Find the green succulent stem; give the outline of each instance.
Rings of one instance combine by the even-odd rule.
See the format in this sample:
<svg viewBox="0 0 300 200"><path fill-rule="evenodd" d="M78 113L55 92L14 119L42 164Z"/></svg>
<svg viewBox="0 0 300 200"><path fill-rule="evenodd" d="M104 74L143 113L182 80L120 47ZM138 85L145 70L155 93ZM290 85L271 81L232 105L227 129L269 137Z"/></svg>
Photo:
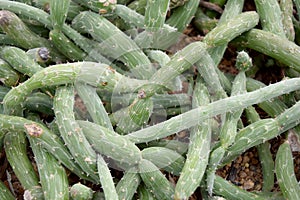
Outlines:
<svg viewBox="0 0 300 200"><path fill-rule="evenodd" d="M260 20L263 30L273 33L283 38L285 38L285 34L282 22L282 14L278 1L274 0L265 1L261 0L255 0L256 9L259 14L260 18Z"/></svg>
<svg viewBox="0 0 300 200"><path fill-rule="evenodd" d="M87 140L80 127L75 120L73 109L74 103L74 86L62 86L57 88L53 103L54 111L56 118L56 122L58 126L61 136L63 139L70 152L73 156L75 160L81 167L87 175L92 177L96 182L98 179L96 172L97 172L96 167L96 154Z"/></svg>
<svg viewBox="0 0 300 200"><path fill-rule="evenodd" d="M186 160L184 164L178 181L175 188L175 199L183 199L187 198L193 194L197 187L199 187L201 181L205 172L208 162L210 149L210 145L209 141L211 140L211 126L209 118L196 126L191 128L190 142L186 156ZM210 102L210 97L207 89L203 83L199 79L196 84L195 89L193 95L193 107L195 108L206 105Z"/></svg>
<svg viewBox="0 0 300 200"><path fill-rule="evenodd" d="M13 195L1 180L0 183L0 198L3 199L10 200L14 200L15 198Z"/></svg>
<svg viewBox="0 0 300 200"><path fill-rule="evenodd" d="M193 109L187 112L180 115L174 117L166 121L161 123L129 134L125 136L135 143L140 143L147 142L158 139L163 138L177 132L196 125L201 122L216 115L221 114L238 109L245 108L251 105L266 101L273 98L292 91L298 90L300 87L300 79L296 78L282 81L251 92L230 97L213 102L205 106ZM190 116L195 116L194 118L190 118Z"/></svg>
<svg viewBox="0 0 300 200"><path fill-rule="evenodd" d="M243 46L263 53L276 59L289 67L293 68L299 72L300 70L299 61L299 57L300 47L294 43L290 41L275 34L265 31L256 29L252 29L241 36L236 40Z"/></svg>
<svg viewBox="0 0 300 200"><path fill-rule="evenodd" d="M97 165L100 181L104 191L105 197L105 199L109 200L113 200L118 199L118 195L114 184L113 179L107 164L100 154L97 154Z"/></svg>
<svg viewBox="0 0 300 200"><path fill-rule="evenodd" d="M287 199L295 200L300 198L299 196L300 194L300 188L294 172L294 166L293 161L292 152L290 148L290 144L288 142L284 142L279 148L277 153L276 155L275 166L275 170L279 185L284 197Z"/></svg>

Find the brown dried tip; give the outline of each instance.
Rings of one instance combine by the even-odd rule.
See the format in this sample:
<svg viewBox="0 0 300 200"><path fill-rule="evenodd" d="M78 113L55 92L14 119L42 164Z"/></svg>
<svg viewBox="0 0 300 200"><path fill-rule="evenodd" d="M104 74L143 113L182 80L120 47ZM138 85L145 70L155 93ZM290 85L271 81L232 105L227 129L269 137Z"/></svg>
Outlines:
<svg viewBox="0 0 300 200"><path fill-rule="evenodd" d="M141 90L139 91L137 96L139 97L137 98L143 99L147 97L145 96L147 96L145 91L143 90Z"/></svg>
<svg viewBox="0 0 300 200"><path fill-rule="evenodd" d="M5 10L1 10L0 13L0 24L1 26L6 25L8 25L10 21L10 18L11 12Z"/></svg>
<svg viewBox="0 0 300 200"><path fill-rule="evenodd" d="M50 54L49 50L45 47L41 47L38 51L38 54L42 61L45 62L49 60Z"/></svg>
<svg viewBox="0 0 300 200"><path fill-rule="evenodd" d="M26 124L23 126L27 129L26 130L30 136L37 137L41 136L43 132L43 129L36 124L34 123L30 124Z"/></svg>
<svg viewBox="0 0 300 200"><path fill-rule="evenodd" d="M111 73L115 73L116 71L113 67L109 66L108 65L108 69L111 71L113 72Z"/></svg>

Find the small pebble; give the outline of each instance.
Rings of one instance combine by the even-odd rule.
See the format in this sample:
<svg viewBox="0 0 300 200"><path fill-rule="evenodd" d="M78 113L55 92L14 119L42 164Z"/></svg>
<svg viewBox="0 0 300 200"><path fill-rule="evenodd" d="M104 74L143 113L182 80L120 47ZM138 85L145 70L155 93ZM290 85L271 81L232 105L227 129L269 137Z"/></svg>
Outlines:
<svg viewBox="0 0 300 200"><path fill-rule="evenodd" d="M254 186L254 182L252 180L249 180L245 181L243 185L243 189L247 189L245 190L252 189Z"/></svg>
<svg viewBox="0 0 300 200"><path fill-rule="evenodd" d="M239 174L240 177L243 178L247 177L247 173L246 173L243 171L242 170Z"/></svg>
<svg viewBox="0 0 300 200"><path fill-rule="evenodd" d="M238 163L238 164L242 162L243 158L242 160L242 156L240 156L236 159L236 163Z"/></svg>
<svg viewBox="0 0 300 200"><path fill-rule="evenodd" d="M251 164L255 165L258 164L258 160L254 158L254 159L251 160Z"/></svg>
<svg viewBox="0 0 300 200"><path fill-rule="evenodd" d="M251 159L247 156L246 155L243 159L243 163L248 163L250 160Z"/></svg>

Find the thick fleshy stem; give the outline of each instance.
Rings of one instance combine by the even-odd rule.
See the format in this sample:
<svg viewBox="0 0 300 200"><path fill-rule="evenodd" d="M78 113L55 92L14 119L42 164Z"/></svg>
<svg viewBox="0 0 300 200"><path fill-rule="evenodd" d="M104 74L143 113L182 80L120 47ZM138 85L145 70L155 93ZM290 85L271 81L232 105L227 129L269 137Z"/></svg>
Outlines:
<svg viewBox="0 0 300 200"><path fill-rule="evenodd" d="M178 32L182 32L191 21L194 15L195 14L200 1L201 0L189 0L187 3L182 6L175 9L174 10L173 14L170 17L166 22L168 24L173 27L177 28Z"/></svg>
<svg viewBox="0 0 300 200"><path fill-rule="evenodd" d="M52 59L52 60L56 61L60 61L64 60L64 57L59 54L59 53L47 39L41 37L30 30L17 15L9 11L3 10L1 11L0 12L0 26L3 31L12 39L18 43L21 47L26 49L30 49L38 47L45 47L49 49Z"/></svg>
<svg viewBox="0 0 300 200"><path fill-rule="evenodd" d="M36 186L39 186L39 179L37 175L34 170L33 166L27 155L27 152L26 147L27 149L26 140L26 136L23 132L19 131L10 131L5 135L4 142L4 146L6 154L6 156L15 173L22 185L25 189L29 189Z"/></svg>
<svg viewBox="0 0 300 200"><path fill-rule="evenodd" d="M263 178L263 186L262 190L266 192L272 190L274 186L274 169L275 165L272 156L270 149L270 145L268 141L265 142L259 145L257 145L257 149L262 168ZM256 111L254 107L251 106L245 109L246 116L248 120L250 123L254 123L260 120L259 114Z"/></svg>
<svg viewBox="0 0 300 200"><path fill-rule="evenodd" d="M172 134L191 127L196 125L204 120L208 119L216 115L221 114L239 109L248 107L248 106L262 102L292 91L299 90L300 86L300 78L295 78L293 79L285 80L248 93L234 96L219 100L211 103L205 106L193 109L187 112L172 118L159 124L157 124L129 134L125 136L135 143L141 143L159 139L163 138ZM192 118L189 116L195 116Z"/></svg>
<svg viewBox="0 0 300 200"><path fill-rule="evenodd" d="M236 39L236 42L243 46L257 51L274 58L286 65L293 68L299 72L300 68L299 61L300 63L300 47L293 42L290 41L275 34L265 31L256 29L252 29Z"/></svg>
<svg viewBox="0 0 300 200"><path fill-rule="evenodd" d="M75 81L75 86L76 90L83 101L86 107L94 122L95 123L105 127L113 131L113 128L107 113L99 96L97 95L96 88L93 87L84 83L76 82Z"/></svg>
<svg viewBox="0 0 300 200"><path fill-rule="evenodd" d="M124 175L123 176L116 186L116 188L119 199L124 199L128 200L133 198L134 194L135 194L138 187L141 183L141 178L137 171L136 166L125 171Z"/></svg>
<svg viewBox="0 0 300 200"><path fill-rule="evenodd" d="M122 60L128 68L132 70L133 75L134 75L138 78L145 79L149 79L152 75L154 73L154 69L146 55L142 51L129 37L110 22L105 18L95 13L90 12L86 11L87 12L81 12L72 22L73 27L78 27L90 33L94 39L101 43L101 47L102 53L115 59ZM101 26L98 25L101 24Z"/></svg>
<svg viewBox="0 0 300 200"><path fill-rule="evenodd" d="M1 180L0 183L0 197L1 199L10 200L15 200L15 197L13 195Z"/></svg>
<svg viewBox="0 0 300 200"><path fill-rule="evenodd" d="M42 124L21 117L4 115L0 115L0 124L1 130L4 130L14 132L25 132L31 137L35 137L36 143L41 143L45 149L49 152L53 154L59 161L71 171L81 178L87 180L91 181L91 178L89 178L84 174L82 174L82 169L78 165L74 163L74 159L73 158L59 137L52 132Z"/></svg>
<svg viewBox="0 0 300 200"><path fill-rule="evenodd" d="M300 189L299 184L296 178L296 176L294 170L294 166L292 153L289 142L286 141L280 146L276 155L275 166L275 170L278 181L278 183L283 194L284 198L288 199L295 200L300 198Z"/></svg>
<svg viewBox="0 0 300 200"><path fill-rule="evenodd" d="M71 0L62 0L64 1L58 0L51 0L50 3L50 17L52 24L53 28L57 30L61 30L64 24L67 17L68 12Z"/></svg>
<svg viewBox="0 0 300 200"><path fill-rule="evenodd" d="M213 192L218 195L220 195L226 198L226 199L239 200L250 200L248 199L255 200L265 200L265 197L260 196L256 194L248 192L230 183L224 179L219 176L216 176L215 181Z"/></svg>
<svg viewBox="0 0 300 200"><path fill-rule="evenodd" d="M80 183L77 183L73 185L72 186L70 189L70 196L72 199L73 200L92 200L93 196L93 192L91 188L84 185Z"/></svg>
<svg viewBox="0 0 300 200"><path fill-rule="evenodd" d="M210 149L211 131L211 127L210 120L206 120L201 123L195 127L191 128L190 137L190 142L186 156L186 160L175 188L175 199L185 199L192 195L195 190L199 186L205 172L208 162ZM195 89L193 95L193 108L208 104L210 101L209 94L207 89L200 79L196 84Z"/></svg>
<svg viewBox="0 0 300 200"><path fill-rule="evenodd" d="M109 200L113 200L118 199L118 195L114 184L113 179L107 164L100 154L97 154L97 167L101 184L105 195L105 199Z"/></svg>
<svg viewBox="0 0 300 200"><path fill-rule="evenodd" d="M295 37L295 32L293 22L292 20L293 16L293 1L291 0L281 0L280 2L280 6L282 13L282 22L285 34L285 35L290 41L294 41Z"/></svg>
<svg viewBox="0 0 300 200"><path fill-rule="evenodd" d="M153 193L156 199L173 199L174 191L174 187L156 166L151 162L145 159L142 159L139 164L139 173L141 177L147 188L151 190Z"/></svg>
<svg viewBox="0 0 300 200"><path fill-rule="evenodd" d="M297 102L295 105L285 111L275 118L264 119L251 124L244 128L240 130L233 145L229 147L223 160L223 164L227 163L243 152L252 147L262 143L277 136L286 131L296 126L299 122L299 112L300 102Z"/></svg>
<svg viewBox="0 0 300 200"><path fill-rule="evenodd" d="M182 170L182 166L183 166L185 162L185 158L183 156L176 152L167 148L163 147L148 147L150 148L146 148L141 151L142 155L143 158L149 160L159 168L171 173L175 175L179 175L180 174ZM160 155L159 157L156 155Z"/></svg>
<svg viewBox="0 0 300 200"><path fill-rule="evenodd" d="M29 139L31 148L34 154L35 161L37 165L40 180L44 194L45 199L53 199L62 200L68 198L69 194L68 185L68 180L67 175L65 170L56 158L52 154L42 147L42 143L37 142L34 137L28 137Z"/></svg>
<svg viewBox="0 0 300 200"><path fill-rule="evenodd" d="M18 83L20 76L8 63L1 59L0 60L0 76L1 82L5 85L11 87L9 86L14 86ZM1 54L0 56L1 58Z"/></svg>
<svg viewBox="0 0 300 200"><path fill-rule="evenodd" d="M115 85L121 80L123 84L119 88L122 92L131 91L131 92L143 84L147 83L147 81L132 79L125 77L118 73L110 67L104 64L97 63L91 62L79 62L77 63L70 63L51 66L36 73L29 79L22 84L10 90L3 100L5 112L12 114L20 111L20 106L24 106L24 101L27 96L35 89L52 86L56 86L71 83L73 83L77 81L86 83L99 88L104 88L111 91L115 89Z"/></svg>
<svg viewBox="0 0 300 200"><path fill-rule="evenodd" d="M43 67L42 67L38 64L30 57L26 54L26 52L21 49L20 48L7 46L0 49L0 57L10 64L10 66L14 68L17 71L25 75L32 76L37 72L43 69Z"/></svg>
<svg viewBox="0 0 300 200"><path fill-rule="evenodd" d="M144 23L146 27L154 30L158 28L162 28L164 24L167 14L169 7L170 0L159 0L161 1L155 0L151 0L153 1L147 1L145 16L145 21Z"/></svg>
<svg viewBox="0 0 300 200"><path fill-rule="evenodd" d="M73 109L74 103L74 86L62 86L57 88L53 103L54 111L56 118L56 122L58 126L61 136L73 156L75 160L87 174L87 175L92 177L95 181L99 181L96 172L97 172L96 167L96 154L87 140L79 126L75 120Z"/></svg>
<svg viewBox="0 0 300 200"><path fill-rule="evenodd" d="M140 161L142 159L140 150L136 145L126 138L108 129L97 124L86 121L77 121L85 136L89 142L96 151L96 152L109 157L119 163L121 167L136 166Z"/></svg>

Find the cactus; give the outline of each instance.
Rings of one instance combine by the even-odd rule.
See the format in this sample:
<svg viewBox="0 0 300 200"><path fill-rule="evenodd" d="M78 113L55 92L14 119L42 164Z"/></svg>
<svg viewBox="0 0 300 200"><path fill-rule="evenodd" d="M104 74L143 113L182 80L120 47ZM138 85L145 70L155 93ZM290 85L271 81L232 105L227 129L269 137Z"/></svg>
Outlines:
<svg viewBox="0 0 300 200"><path fill-rule="evenodd" d="M38 47L45 47L49 49L51 56L53 60L59 61L63 60L63 57L58 53L56 49L54 49L52 44L47 40L46 39L39 36L34 33L23 23L21 19L17 18L19 17L13 13L9 11L0 11L0 26L3 31L12 39L16 41L20 46L26 49L30 49Z"/></svg>
<svg viewBox="0 0 300 200"><path fill-rule="evenodd" d="M15 198L11 192L9 190L4 184L1 180L0 182L0 197L1 199L10 200L14 200Z"/></svg>
<svg viewBox="0 0 300 200"><path fill-rule="evenodd" d="M259 14L260 18L260 20L263 30L268 31L277 35L281 37L285 38L284 27L283 29L282 18L282 14L278 1L275 0L271 1L255 0L256 9Z"/></svg>
<svg viewBox="0 0 300 200"><path fill-rule="evenodd" d="M32 111L43 113L49 115L54 115L53 108L52 110L53 104L53 100L49 96L44 93L40 92L36 92L26 97L26 98L24 102L24 107L29 110Z"/></svg>
<svg viewBox="0 0 300 200"><path fill-rule="evenodd" d="M266 192L266 191L270 191L273 189L274 185L274 163L270 149L270 145L268 141L257 146L257 149L259 157L261 162L263 177L263 186L262 190ZM246 116L248 120L250 123L254 123L260 120L260 118L254 107L253 108L252 106L245 109Z"/></svg>
<svg viewBox="0 0 300 200"><path fill-rule="evenodd" d="M41 88L47 86L54 86L72 83L76 81L82 81L96 87L105 88L109 90L113 90L115 85L121 80L123 84L121 89L125 92L130 91L148 82L128 78L123 76L115 71L110 67L106 65L90 62L79 62L77 63L72 63L56 65L47 68L37 72L29 79L21 85L12 89L5 97L3 101L4 103L4 108L5 112L9 113L13 113L19 111L13 107L23 106L25 98L35 89Z"/></svg>
<svg viewBox="0 0 300 200"><path fill-rule="evenodd" d="M175 175L179 175L182 169L182 166L185 162L185 158L176 152L164 147L150 147L142 150L141 152L144 159L148 160L154 164L159 168L171 173ZM158 153L161 156L157 157Z"/></svg>
<svg viewBox="0 0 300 200"><path fill-rule="evenodd" d="M5 34L0 34L0 43L1 45L5 45L20 46L16 43L18 42L16 42L10 38Z"/></svg>
<svg viewBox="0 0 300 200"><path fill-rule="evenodd" d="M299 199L300 192L300 188L294 172L292 152L291 151L289 143L287 141L280 145L280 146L276 155L275 166L275 170L279 185L284 197L284 198L294 200Z"/></svg>
<svg viewBox="0 0 300 200"><path fill-rule="evenodd" d="M132 27L143 28L144 24L144 16L136 12L128 7L123 5L117 4L116 7L115 14L119 16L122 19L128 24Z"/></svg>
<svg viewBox="0 0 300 200"><path fill-rule="evenodd" d="M76 2L85 6L86 6L97 13L104 14L108 14L114 11L117 1L115 0L86 0L80 1L76 0L75 2Z"/></svg>
<svg viewBox="0 0 300 200"><path fill-rule="evenodd" d="M151 28L148 30L154 30L157 28L162 28L164 24L169 6L170 0L164 0L162 1L154 0L152 1L147 1L145 16L145 25L147 28Z"/></svg>
<svg viewBox="0 0 300 200"><path fill-rule="evenodd" d="M144 184L140 184L138 188L138 193L139 199L144 200L153 200L155 199L152 193L148 190L147 189L145 185Z"/></svg>
<svg viewBox="0 0 300 200"><path fill-rule="evenodd" d="M54 46L68 58L72 61L83 61L86 56L85 52L79 48L63 34L60 30L55 29L51 31L50 30L49 37L52 42L53 42Z"/></svg>
<svg viewBox="0 0 300 200"><path fill-rule="evenodd" d="M198 8L196 14L195 13L195 18L193 23L197 29L201 31L201 32L205 34L212 30L217 25L218 21L217 19L212 19L206 15L205 14L200 8Z"/></svg>
<svg viewBox="0 0 300 200"><path fill-rule="evenodd" d="M215 180L214 189L214 193L218 195L220 195L226 198L226 199L239 200L246 200L250 199L255 200L263 200L266 198L256 194L245 191L230 183L222 178L218 176L216 176Z"/></svg>
<svg viewBox="0 0 300 200"><path fill-rule="evenodd" d="M138 78L150 78L153 73L153 68L147 69L151 67L149 59L145 55L132 40L111 23L103 17L91 12L82 12L73 20L72 24L73 26L82 28L87 31L91 29L94 30L90 33L94 39L101 42L102 52L113 58L118 59L124 62L126 66L133 70L132 73ZM97 24L103 24L100 28Z"/></svg>
<svg viewBox="0 0 300 200"><path fill-rule="evenodd" d="M105 195L105 199L109 200L113 200L118 199L118 194L117 194L115 186L109 169L107 164L100 154L97 154L97 166L101 184Z"/></svg>
<svg viewBox="0 0 300 200"><path fill-rule="evenodd" d="M142 91L144 90L141 90L138 95L141 94L145 94L146 97L138 98L134 100L134 102L129 105L129 106L114 113L113 117L116 122L119 129L119 132L124 133L129 133L142 127L146 125L153 110L153 103L151 99L146 96L147 94Z"/></svg>
<svg viewBox="0 0 300 200"><path fill-rule="evenodd" d="M137 169L134 167L125 172L122 178L118 183L116 186L116 189L119 199L130 200L133 198L134 194L136 191L141 182L141 178L137 172Z"/></svg>
<svg viewBox="0 0 300 200"><path fill-rule="evenodd" d="M97 152L102 154L108 156L113 159L120 162L120 164L124 163L130 166L134 166L140 162L141 158L141 153L138 147L136 146L130 141L126 138L114 132L99 125L90 122L84 121L77 121L86 137L92 146Z"/></svg>
<svg viewBox="0 0 300 200"><path fill-rule="evenodd" d="M52 22L52 25L55 30L61 30L64 24L67 17L67 15L69 8L71 0L66 0L62 1L58 0L51 0L50 3L50 18Z"/></svg>
<svg viewBox="0 0 300 200"><path fill-rule="evenodd" d="M26 144L26 138L25 134L19 131L15 132L10 132L5 135L4 142L4 146L7 158L15 173L24 188L25 189L29 189L36 186L39 186L39 179L33 168L32 164L27 155Z"/></svg>
<svg viewBox="0 0 300 200"><path fill-rule="evenodd" d="M213 77L217 77L216 67L215 66L214 62L206 50L205 50L203 54L205 54L201 58L196 64L198 70L207 86L207 88L211 96L213 102L214 101L223 98L227 97L227 95L221 84L220 80L219 79L211 78Z"/></svg>
<svg viewBox="0 0 300 200"><path fill-rule="evenodd" d="M187 3L182 6L175 9L174 12L166 22L168 24L173 27L177 28L178 32L182 32L191 21L194 15L195 14L200 1L201 0L189 0Z"/></svg>
<svg viewBox="0 0 300 200"><path fill-rule="evenodd" d="M211 140L211 133L210 120L206 120L198 125L191 129L190 143L186 157L186 161L181 172L180 176L175 188L175 199L184 199L192 195L192 194L200 184L206 168L208 161L210 149L210 145L209 141ZM210 101L210 97L207 89L200 79L196 84L193 96L193 108L208 104Z"/></svg>
<svg viewBox="0 0 300 200"><path fill-rule="evenodd" d="M42 189L41 186L37 186L32 188L31 188L27 190L25 190L23 196L24 200L35 200L44 199L44 194Z"/></svg>
<svg viewBox="0 0 300 200"><path fill-rule="evenodd" d="M27 5L17 2L8 1L4 0L0 0L0 7L7 10L23 15L31 19L33 19L41 23L45 26L50 29L52 29L52 24L47 13L40 9ZM92 56L93 61L105 61L104 57L103 57L99 52L100 47L96 44L81 35L73 29L66 25L65 24L62 28L63 33L73 41L87 53L88 53L91 58Z"/></svg>
<svg viewBox="0 0 300 200"><path fill-rule="evenodd" d="M300 71L299 62L299 54L300 48L294 43L288 40L269 32L261 30L255 29L253 29L248 32L244 34L237 39L243 46L253 49L259 52L263 52L265 54L274 58L290 67L296 69L294 70Z"/></svg>
<svg viewBox="0 0 300 200"><path fill-rule="evenodd" d="M1 58L5 60L8 63L16 70L26 75L31 76L37 72L38 71L42 70L43 68L39 65L32 59L27 55L25 51L16 47L10 47L8 46L1 49L0 54Z"/></svg>
<svg viewBox="0 0 300 200"><path fill-rule="evenodd" d="M91 200L93 197L93 193L92 189L80 183L77 183L73 185L72 186L70 189L70 195L71 199L76 200Z"/></svg>
<svg viewBox="0 0 300 200"><path fill-rule="evenodd" d="M227 21L217 26L211 31L206 35L203 41L210 47L212 47L226 44L232 40L234 38L240 35L241 33L251 29L252 28L257 25L259 18L258 14L255 12L251 11L249 12L245 12L238 15L234 18Z"/></svg>
<svg viewBox="0 0 300 200"><path fill-rule="evenodd" d="M284 93L288 93L295 90L299 89L300 80L295 78L293 79L285 80L278 83L272 84L263 88L245 94L237 95L216 101L209 104L208 105L193 109L187 112L172 118L159 124L136 131L125 136L126 137L135 143L140 143L147 142L158 139L163 138L179 131L196 125L202 121L216 115L221 114L238 109L245 108L251 105L255 104L271 99ZM191 119L190 116L198 116Z"/></svg>
<svg viewBox="0 0 300 200"><path fill-rule="evenodd" d="M51 153L71 171L78 175L80 177L87 180L92 180L82 174L82 169L78 165L74 163L74 159L67 150L64 145L58 137L43 125L21 117L1 115L0 120L0 125L2 130L16 131L25 132L31 137L35 137L36 143L42 143L45 149L46 149Z"/></svg>
<svg viewBox="0 0 300 200"><path fill-rule="evenodd" d="M300 105L300 102L297 102L294 106L286 110L281 114L275 118L264 119L251 124L243 129L241 129L237 135L236 139L234 144L228 148L228 151L225 156L223 163L230 161L236 156L245 151L245 150L262 143L272 138L273 138L298 124L294 122L298 121L297 120L297 110Z"/></svg>
<svg viewBox="0 0 300 200"><path fill-rule="evenodd" d="M41 143L35 143L34 139L32 139L28 141L30 141L31 147L35 157L35 161L37 165L39 174L39 176L43 191L45 200L46 199L68 199L69 195L68 190L68 181L66 172L64 168L60 165L58 161L54 156L44 149L42 148Z"/></svg>
<svg viewBox="0 0 300 200"><path fill-rule="evenodd" d="M56 121L62 138L76 161L84 171L96 181L98 180L96 174L96 153L88 142L76 121L74 115L73 111L74 101L74 86L62 86L57 89L53 104L55 116L56 116Z"/></svg>
<svg viewBox="0 0 300 200"><path fill-rule="evenodd" d="M299 188L293 174L291 153L287 143L282 144L276 157L276 173L282 192L274 192L274 166L268 141L291 129L299 135L300 78L298 36L299 20L292 16L292 0L274 2L254 1L257 13L248 9L249 3L242 0L209 0L225 9L210 20L205 14L213 16L198 0L131 1L123 0L88 0L80 1L20 0L14 1L0 0L0 45L0 68L0 78L3 83L0 87L0 144L14 168L17 159L25 162L13 169L25 190L23 199L186 199L198 194L198 187L203 199L269 199L298 198L296 192ZM257 147L263 171L263 191L258 193L241 190L214 173L218 169L251 147ZM249 77L259 77L256 70L263 64L259 59L265 56L253 57L257 69L244 73L251 64L251 58L244 52L246 48L257 50L279 62L283 74L286 78L268 86ZM238 54L236 65L239 74L225 74L218 67L229 44L237 48ZM179 51L176 42L183 41L183 34L190 36L196 34L195 23L202 19L213 23L200 40L187 45ZM29 149L35 156L29 161L24 155L25 135L30 143ZM253 107L255 103L271 117L262 120ZM0 196L12 197L0 183ZM249 124L240 118L245 108ZM22 171L32 171L26 180ZM295 7L299 13L300 3L295 0ZM83 110L78 102L74 103L74 98L83 102ZM30 162L36 162L37 170L33 170ZM38 120L32 112L38 113L42 120ZM71 181L72 190L67 187L69 177ZM258 23L260 17L260 30L254 28ZM13 148L9 148L9 144L6 140L13 144ZM85 186L72 184L82 182ZM233 54L231 46L227 52ZM67 177L66 171L73 175Z"/></svg>
<svg viewBox="0 0 300 200"><path fill-rule="evenodd" d="M146 144L142 144L138 145L142 148L153 147L164 147L174 151L180 154L181 155L185 155L188 150L188 145L187 143L176 140L161 140L157 141L153 141Z"/></svg>
<svg viewBox="0 0 300 200"><path fill-rule="evenodd" d="M174 188L171 184L167 179L152 162L148 161L149 160L142 159L139 164L139 173L146 187L152 191L156 199L173 199L174 192Z"/></svg>
<svg viewBox="0 0 300 200"><path fill-rule="evenodd" d="M82 183L76 183L78 184L74 184L70 189L70 195L71 199L76 200L91 200L93 197L93 192L90 188L86 186L81 184Z"/></svg>
<svg viewBox="0 0 300 200"><path fill-rule="evenodd" d="M281 0L279 5L282 12L282 23L286 38L287 38L291 41L294 41L295 37L295 32L293 22L292 20L293 16L293 1L291 0Z"/></svg>
<svg viewBox="0 0 300 200"><path fill-rule="evenodd" d="M260 108L261 108L272 117L275 117L282 113L288 107L278 98L273 98L268 101L262 102L258 104ZM253 91L266 86L266 85L260 82L253 79L248 78L247 81L247 90L249 91Z"/></svg>
<svg viewBox="0 0 300 200"><path fill-rule="evenodd" d="M241 13L243 8L244 2L244 0L227 0L225 8L221 16L217 25L218 26L222 25L222 24L227 22L227 21L232 19L236 16ZM224 45L222 46L213 48L208 50L211 56L214 60L215 64L219 64L226 48L227 46L228 45Z"/></svg>
<svg viewBox="0 0 300 200"><path fill-rule="evenodd" d="M1 82L2 82L7 86L15 86L19 80L20 76L8 63L1 59L0 60L0 76Z"/></svg>
<svg viewBox="0 0 300 200"><path fill-rule="evenodd" d="M86 84L77 82L76 81L75 86L76 90L86 106L88 111L92 118L94 122L95 123L102 126L107 128L113 131L113 128L107 113L100 98L99 97L96 92L96 89Z"/></svg>

